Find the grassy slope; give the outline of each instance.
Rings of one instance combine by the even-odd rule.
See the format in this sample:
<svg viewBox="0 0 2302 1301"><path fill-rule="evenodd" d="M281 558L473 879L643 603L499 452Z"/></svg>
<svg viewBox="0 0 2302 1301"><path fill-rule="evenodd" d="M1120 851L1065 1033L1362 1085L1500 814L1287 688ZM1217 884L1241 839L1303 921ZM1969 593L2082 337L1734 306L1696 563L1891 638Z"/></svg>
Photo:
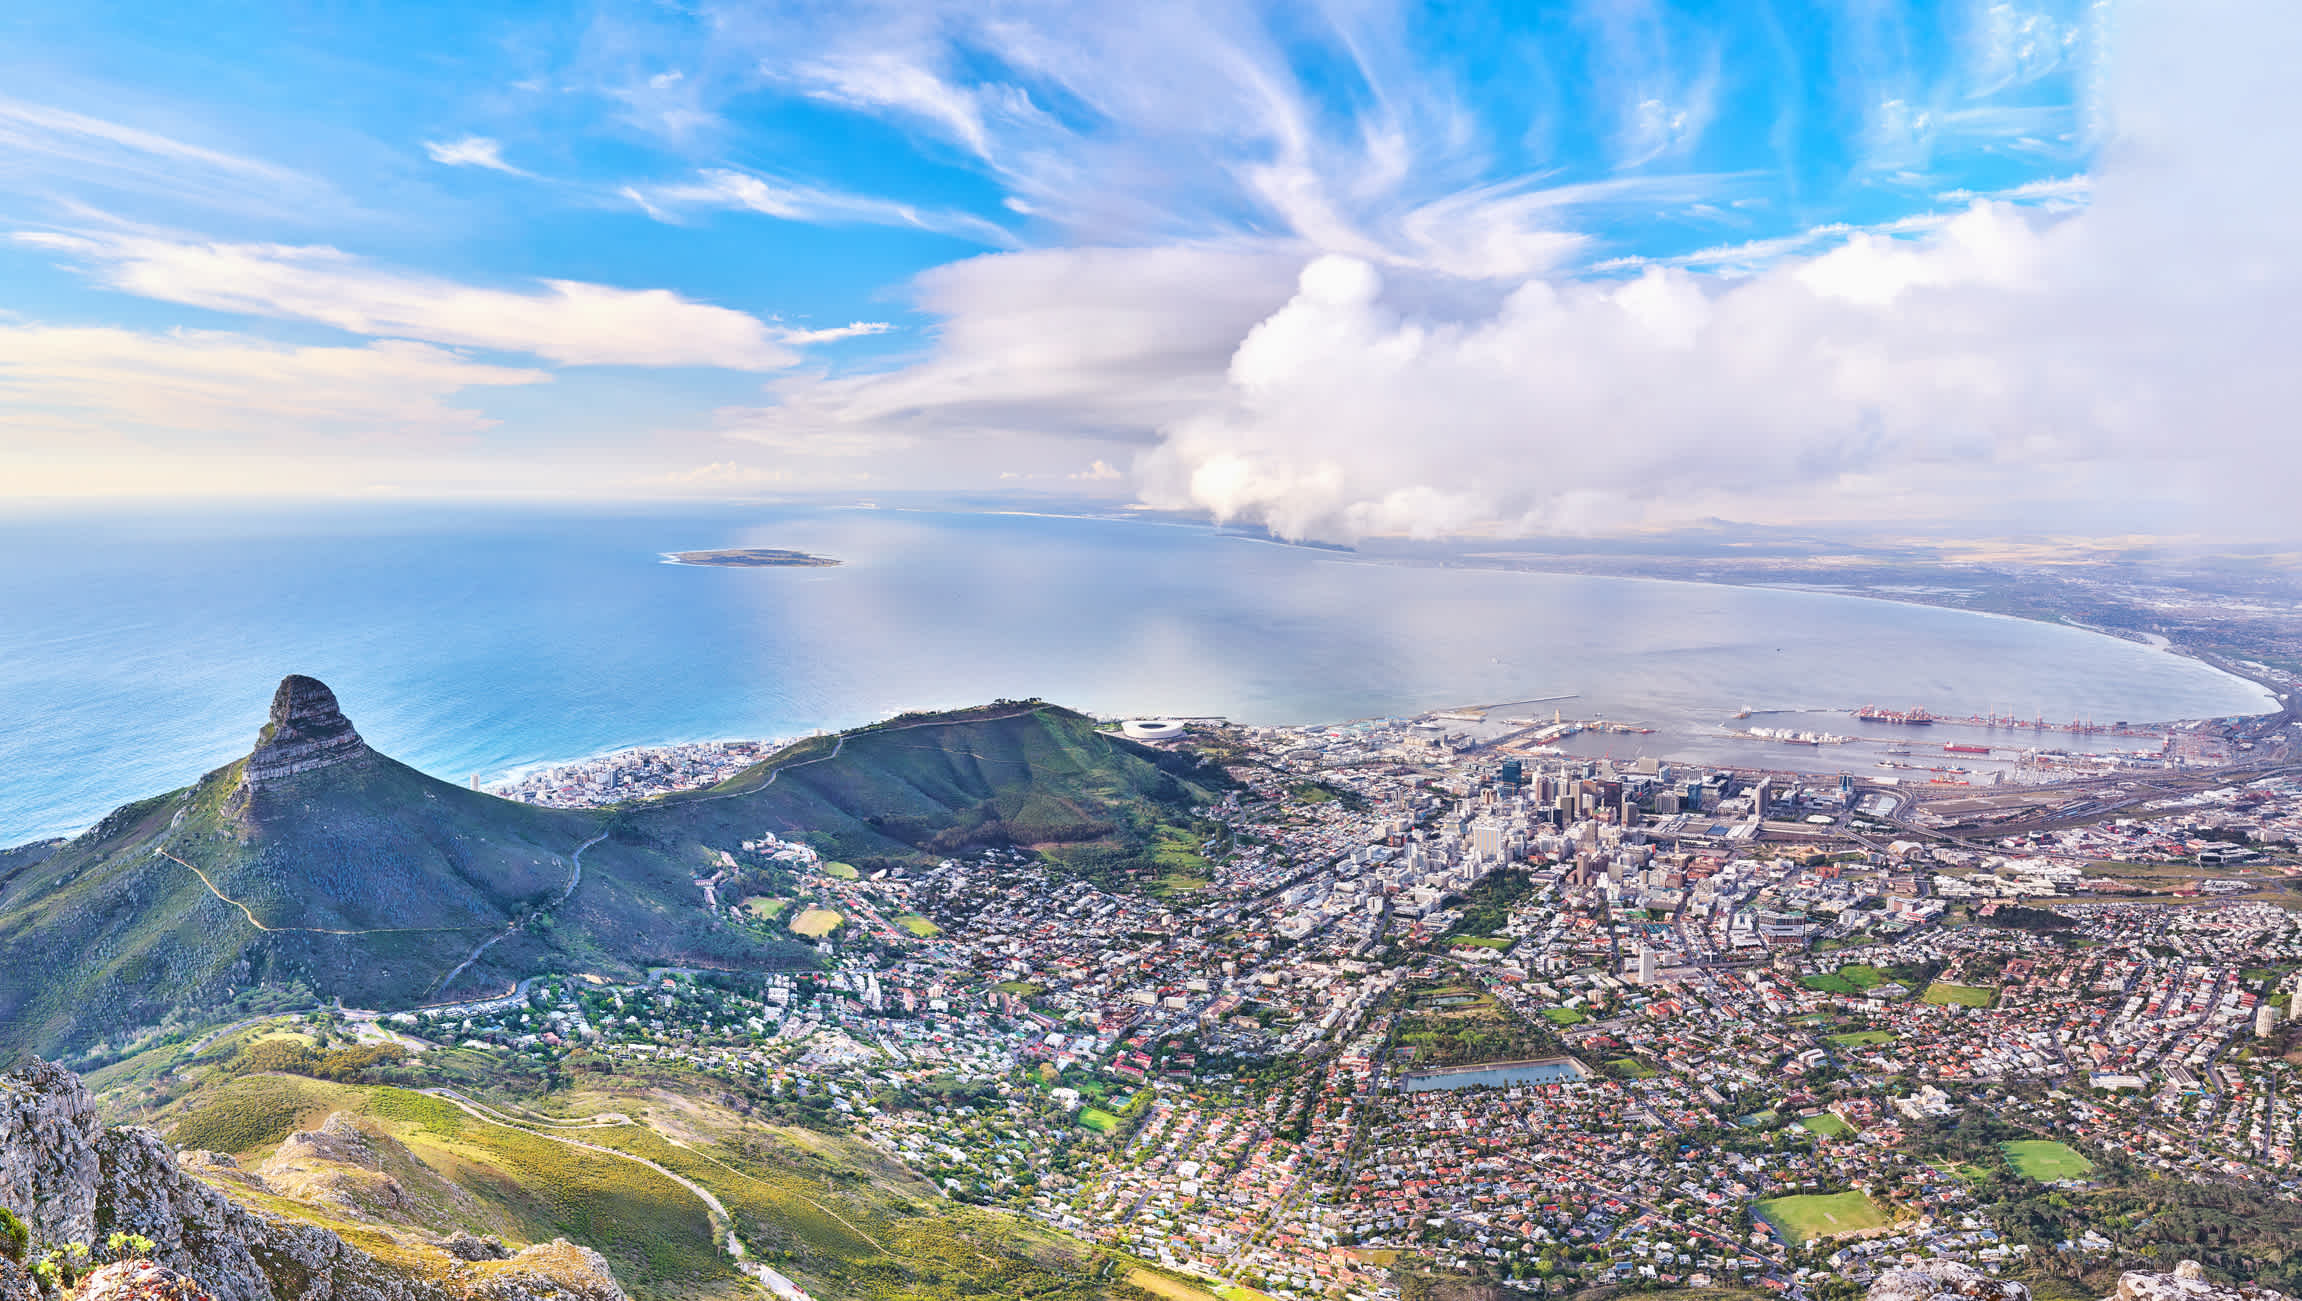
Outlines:
<svg viewBox="0 0 2302 1301"><path fill-rule="evenodd" d="M846 1137L751 1121L712 1098L712 1087L672 1091L609 1081L561 1101L571 1115L613 1110L640 1118L641 1125L556 1131L658 1163L706 1186L727 1204L739 1235L756 1253L821 1297L934 1301L958 1297L1032 1297L1058 1301L1128 1293L1107 1280L1109 1262L1093 1249L1020 1220L943 1201L932 1186L880 1154ZM213 1083L162 1118L172 1142L260 1160L294 1129L315 1127L334 1111L398 1140L425 1166L468 1195L468 1200L428 1196L418 1208L427 1223L462 1224L519 1243L566 1236L606 1254L626 1286L642 1299L736 1295L749 1289L712 1250L708 1216L694 1196L646 1168L549 1141L547 1126L512 1127L478 1121L436 1098L395 1088L337 1085L285 1076L254 1076ZM266 1207L311 1219L342 1212L271 1199ZM225 1182L226 1190L251 1201L245 1190ZM429 1180L402 1180L420 1192Z"/></svg>
<svg viewBox="0 0 2302 1301"><path fill-rule="evenodd" d="M445 1220L524 1244L564 1236L600 1250L622 1280L641 1297L736 1293L735 1279L717 1262L706 1208L684 1188L641 1166L474 1120L444 1101L407 1090L337 1085L285 1076L249 1076L232 1081L198 1099L171 1127L167 1137L179 1147L224 1150L251 1164L271 1152L293 1129L317 1127L331 1113L344 1112L359 1125L396 1138L427 1168L472 1197L477 1213L438 1197L423 1205L421 1218ZM307 1209L278 1197L261 1202L269 1208L312 1218ZM225 1190L250 1201L244 1189L226 1183Z"/></svg>

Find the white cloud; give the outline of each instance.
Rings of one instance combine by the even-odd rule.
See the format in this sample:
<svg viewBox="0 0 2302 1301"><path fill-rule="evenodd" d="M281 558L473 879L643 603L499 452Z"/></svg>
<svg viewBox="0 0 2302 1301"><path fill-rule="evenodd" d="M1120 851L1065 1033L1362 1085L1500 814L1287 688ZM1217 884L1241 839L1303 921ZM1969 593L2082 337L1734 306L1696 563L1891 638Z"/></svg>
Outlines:
<svg viewBox="0 0 2302 1301"><path fill-rule="evenodd" d="M549 380L544 372L479 364L440 348L398 340L348 347L297 347L224 332L143 332L112 328L0 324L0 407L9 410L8 425L33 437L59 429L106 439L124 429L169 435L231 435L237 447L248 437L299 444L313 436L470 434L495 423L478 413L448 404L448 397L467 388L531 385ZM40 439L52 452L77 441Z"/></svg>
<svg viewBox="0 0 2302 1301"><path fill-rule="evenodd" d="M675 221L689 207L751 211L780 219L831 224L855 223L929 230L996 247L1013 247L1015 236L997 224L965 212L925 208L897 201L767 178L730 169L706 169L693 181L660 185L623 187L622 193L659 221Z"/></svg>
<svg viewBox="0 0 2302 1301"><path fill-rule="evenodd" d="M889 323L858 321L844 326L812 329L786 329L779 332L779 337L785 342L798 346L802 346L882 334L893 328Z"/></svg>
<svg viewBox="0 0 2302 1301"><path fill-rule="evenodd" d="M93 187L242 212L309 215L314 209L340 206L327 186L301 173L228 151L199 145L141 128L56 107L0 96L0 175L8 176L8 190L21 195L51 188L74 192Z"/></svg>
<svg viewBox="0 0 2302 1301"><path fill-rule="evenodd" d="M2302 273L2291 173L2262 161L2302 154L2302 103L2278 53L2302 39L2302 12L2257 0L2134 8L2101 100L2112 128L2098 175L2034 183L1864 229L1836 226L1612 269L1631 278L1577 277L1573 214L1644 193L1460 187L1411 203L1404 188L1356 190L1273 67L1221 25L1209 42L1235 54L1233 87L1211 92L1192 78L1197 45L1150 91L1090 56L1061 74L1093 111L1137 123L1148 94L1185 130L1195 119L1175 88L1261 104L1251 137L1267 152L1238 175L1277 225L1256 241L983 257L923 277L920 306L945 320L932 353L888 374L783 378L759 426L953 434L1027 432L1156 443L1134 465L1146 501L1263 521L1288 534L1584 529L1719 511L1755 516L1859 510L1865 518L1915 517L2046 497L2072 508L2090 491L2143 493L2134 507L2227 518L2234 508L2268 509L2302 471L2285 426L2302 402L2302 373L2285 355ZM1902 99L1873 164L1923 166L1965 112L1938 89ZM1013 165L1030 206L1083 211L1047 174ZM1089 145L1067 162L1093 176L1110 161ZM1361 152L1367 175L1391 175L1388 148ZM1014 138L984 118L993 153L1010 160ZM2034 76L2041 56L2015 49L2004 66ZM1009 64L1051 68L1063 44L1032 63L1007 43Z"/></svg>
<svg viewBox="0 0 2302 1301"><path fill-rule="evenodd" d="M926 120L979 156L990 156L991 147L977 92L955 85L903 53L887 50L845 53L800 64L789 73L819 98L853 107L895 112Z"/></svg>
<svg viewBox="0 0 2302 1301"><path fill-rule="evenodd" d="M1319 6L1294 22L1219 1L1099 9L1088 22L1070 5L1038 0L996 7L866 0L827 19L803 9L714 9L714 40L755 53L771 83L911 129L955 147L1004 189L1001 206L1087 243L1118 247L1256 236L1460 275L1521 275L1553 264L1581 240L1561 223L1569 207L1635 201L1635 196L1598 187L1563 187L1547 196L1538 177L1495 182L1495 154L1516 144L1496 137L1445 72L1413 56L1403 14L1388 4ZM1714 59L1704 51L1656 73L1666 111L1644 151L1651 160L1686 153L1710 122ZM688 189L687 201L742 205L790 218L821 219L832 206L788 183L721 172ZM638 187L636 197L658 212L677 212L664 187ZM950 233L985 237L977 226L943 218ZM893 221L851 210L850 220Z"/></svg>
<svg viewBox="0 0 2302 1301"><path fill-rule="evenodd" d="M476 167L522 176L529 174L509 163L503 158L501 143L491 138L473 135L450 141L424 141L424 148L433 161L447 166Z"/></svg>
<svg viewBox="0 0 2302 1301"><path fill-rule="evenodd" d="M756 466L732 461L719 461L650 477L645 481L669 487L720 487L727 488L750 487L789 482L793 476L788 469Z"/></svg>
<svg viewBox="0 0 2302 1301"><path fill-rule="evenodd" d="M746 418L755 435L779 430L802 442L842 432L873 435L1046 434L1143 440L1159 425L1185 416L1220 396L1224 361L1242 332L1285 300L1296 258L1282 248L1252 246L1049 250L977 257L929 271L914 285L919 309L944 319L932 358L893 371L839 376L798 373L770 384L777 401Z"/></svg>
<svg viewBox="0 0 2302 1301"><path fill-rule="evenodd" d="M145 297L222 311L315 321L360 335L416 338L439 344L526 353L568 365L698 366L751 370L779 369L795 363L799 356L777 331L756 317L659 289L633 290L574 281L546 280L535 290L490 289L368 264L332 248L189 242L143 237L19 233L18 242L49 249L92 266L106 285Z"/></svg>

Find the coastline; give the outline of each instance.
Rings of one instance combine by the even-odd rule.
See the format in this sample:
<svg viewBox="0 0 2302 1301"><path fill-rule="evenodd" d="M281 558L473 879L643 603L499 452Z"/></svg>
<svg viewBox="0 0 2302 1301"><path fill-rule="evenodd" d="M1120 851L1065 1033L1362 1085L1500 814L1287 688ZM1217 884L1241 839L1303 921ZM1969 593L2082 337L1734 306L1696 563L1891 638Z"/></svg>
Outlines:
<svg viewBox="0 0 2302 1301"><path fill-rule="evenodd" d="M2192 661L2224 677L2248 684L2266 696L2268 706L2253 713L2209 716L2260 719L2289 712L2278 689L2255 676L2231 668L2221 658L2158 634L2127 634L2068 618L1978 609L1965 605L1814 584L1738 581L1726 578L1678 577L1647 574L1623 574L1574 568L1438 562L1406 559L1395 562L1403 567L1483 571L1507 574L1535 574L1701 588L1726 588L1769 591L1820 598L1867 601L1885 605L1936 610L2043 627L2061 628ZM2151 726L2189 720L2178 719L2136 720ZM1359 563L1394 563L1378 558L1361 558Z"/></svg>
<svg viewBox="0 0 2302 1301"><path fill-rule="evenodd" d="M145 624L127 629L88 619L69 598L77 583L19 565L6 589L29 617L13 631L23 651L3 682L24 723L10 734L17 783L0 806L12 840L73 833L128 801L181 785L234 756L256 719L247 705L285 669L318 666L378 702L373 730L424 771L500 783L551 765L705 739L781 737L858 724L916 704L959 707L985 696L1039 694L1100 713L1219 713L1254 724L1323 723L1531 694L1521 681L1601 681L1605 716L1712 730L1737 704L1794 701L1845 708L1874 698L1962 715L2043 701L2050 716L2155 719L2254 716L2279 708L2247 645L2169 648L2214 672L2085 642L1989 631L2055 621L1950 603L1933 593L1805 591L1880 603L1868 606L1694 590L1763 584L1482 563L1449 565L1498 575L1407 574L1428 559L1225 544L1255 540L1173 520L1054 514L925 525L883 548L876 532L845 534L798 509L699 522L690 515L489 520L483 526L310 532L266 583L219 605L188 574L280 552L280 528L163 548L64 534L91 575L144 582L155 603ZM724 540L767 525L823 555L850 555L849 574L811 580L649 580L664 538L704 531ZM1488 652L1428 651L1367 611L1413 611L1491 610L1497 642ZM944 597L977 562L1045 566L1046 586L1024 590L996 628ZM955 627L1015 643L1000 655L903 655L889 645L945 636ZM1682 617L1707 620L1689 644L1632 642L1607 631L1625 611L1668 631ZM176 665L163 677L83 674L69 658L84 643L124 663ZM353 564L372 565L378 581L353 589L293 586L286 577ZM1556 645L1520 638L1546 604L1585 638ZM1778 626L1825 677L1786 676L1768 638ZM1141 632L1177 637L1203 654L1194 664L1149 660ZM1885 617L1890 606L2007 618L1995 625ZM477 626L437 598L451 588L498 613ZM1209 602L1157 584L1177 571L1220 585ZM853 638L846 624L862 608L906 636ZM1293 584L1322 573L1318 611L1293 587L1262 603L1258 584ZM1802 767L1775 757L1689 751L1688 761ZM512 546L519 565L471 567L473 548ZM1124 594L1145 586L1173 608L1155 622ZM1039 618L1054 619L1077 645L1034 635ZM2167 624L2180 638L2209 636L2211 623ZM541 574L584 599L550 601ZM289 599L312 590L329 594L316 608ZM21 553L32 560L56 542L46 535ZM1374 602L1352 618L1332 601ZM1349 659L1327 649L1345 643L1371 654ZM1620 577L1675 587L1623 588ZM1258 654L1288 673L1255 671Z"/></svg>

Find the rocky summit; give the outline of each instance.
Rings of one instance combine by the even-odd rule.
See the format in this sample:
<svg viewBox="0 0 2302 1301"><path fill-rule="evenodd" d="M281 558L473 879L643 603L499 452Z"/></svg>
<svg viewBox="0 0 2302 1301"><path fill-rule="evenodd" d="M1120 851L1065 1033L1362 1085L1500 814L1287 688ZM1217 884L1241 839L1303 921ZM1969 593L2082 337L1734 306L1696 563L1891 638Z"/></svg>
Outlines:
<svg viewBox="0 0 2302 1301"><path fill-rule="evenodd" d="M217 1301L283 1301L287 1298L325 1298L329 1301L628 1301L604 1260L594 1252L558 1239L513 1253L492 1243L484 1253L468 1241L394 1232L388 1261L352 1245L330 1229L266 1209L251 1209L190 1172L216 1162L185 1161L155 1133L142 1127L104 1128L79 1077L38 1059L0 1078L0 1204L25 1222L31 1239L27 1262L52 1247L99 1244L115 1232L150 1239L150 1260L115 1262L81 1280L78 1301L205 1294ZM43 1297L24 1267L0 1254L0 1301Z"/></svg>
<svg viewBox="0 0 2302 1301"><path fill-rule="evenodd" d="M245 765L245 779L252 784L317 770L364 756L369 751L359 734L341 711L333 691L319 680L301 675L285 676L274 694L268 721Z"/></svg>

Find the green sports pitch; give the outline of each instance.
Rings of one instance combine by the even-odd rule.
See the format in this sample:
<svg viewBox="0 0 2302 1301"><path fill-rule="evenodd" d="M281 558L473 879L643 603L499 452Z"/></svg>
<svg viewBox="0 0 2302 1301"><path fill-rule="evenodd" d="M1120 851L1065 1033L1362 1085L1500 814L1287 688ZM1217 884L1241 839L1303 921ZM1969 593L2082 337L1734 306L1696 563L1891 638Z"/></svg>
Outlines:
<svg viewBox="0 0 2302 1301"><path fill-rule="evenodd" d="M1793 1244L1881 1227L1888 1223L1886 1214L1864 1193L1857 1189L1840 1193L1798 1195L1762 1200L1755 1205L1756 1212Z"/></svg>
<svg viewBox="0 0 2302 1301"><path fill-rule="evenodd" d="M2084 1177L2095 1169L2092 1162L2064 1143L2048 1140L2025 1140L2002 1143L2000 1147L2010 1165L2022 1176L2043 1182Z"/></svg>

